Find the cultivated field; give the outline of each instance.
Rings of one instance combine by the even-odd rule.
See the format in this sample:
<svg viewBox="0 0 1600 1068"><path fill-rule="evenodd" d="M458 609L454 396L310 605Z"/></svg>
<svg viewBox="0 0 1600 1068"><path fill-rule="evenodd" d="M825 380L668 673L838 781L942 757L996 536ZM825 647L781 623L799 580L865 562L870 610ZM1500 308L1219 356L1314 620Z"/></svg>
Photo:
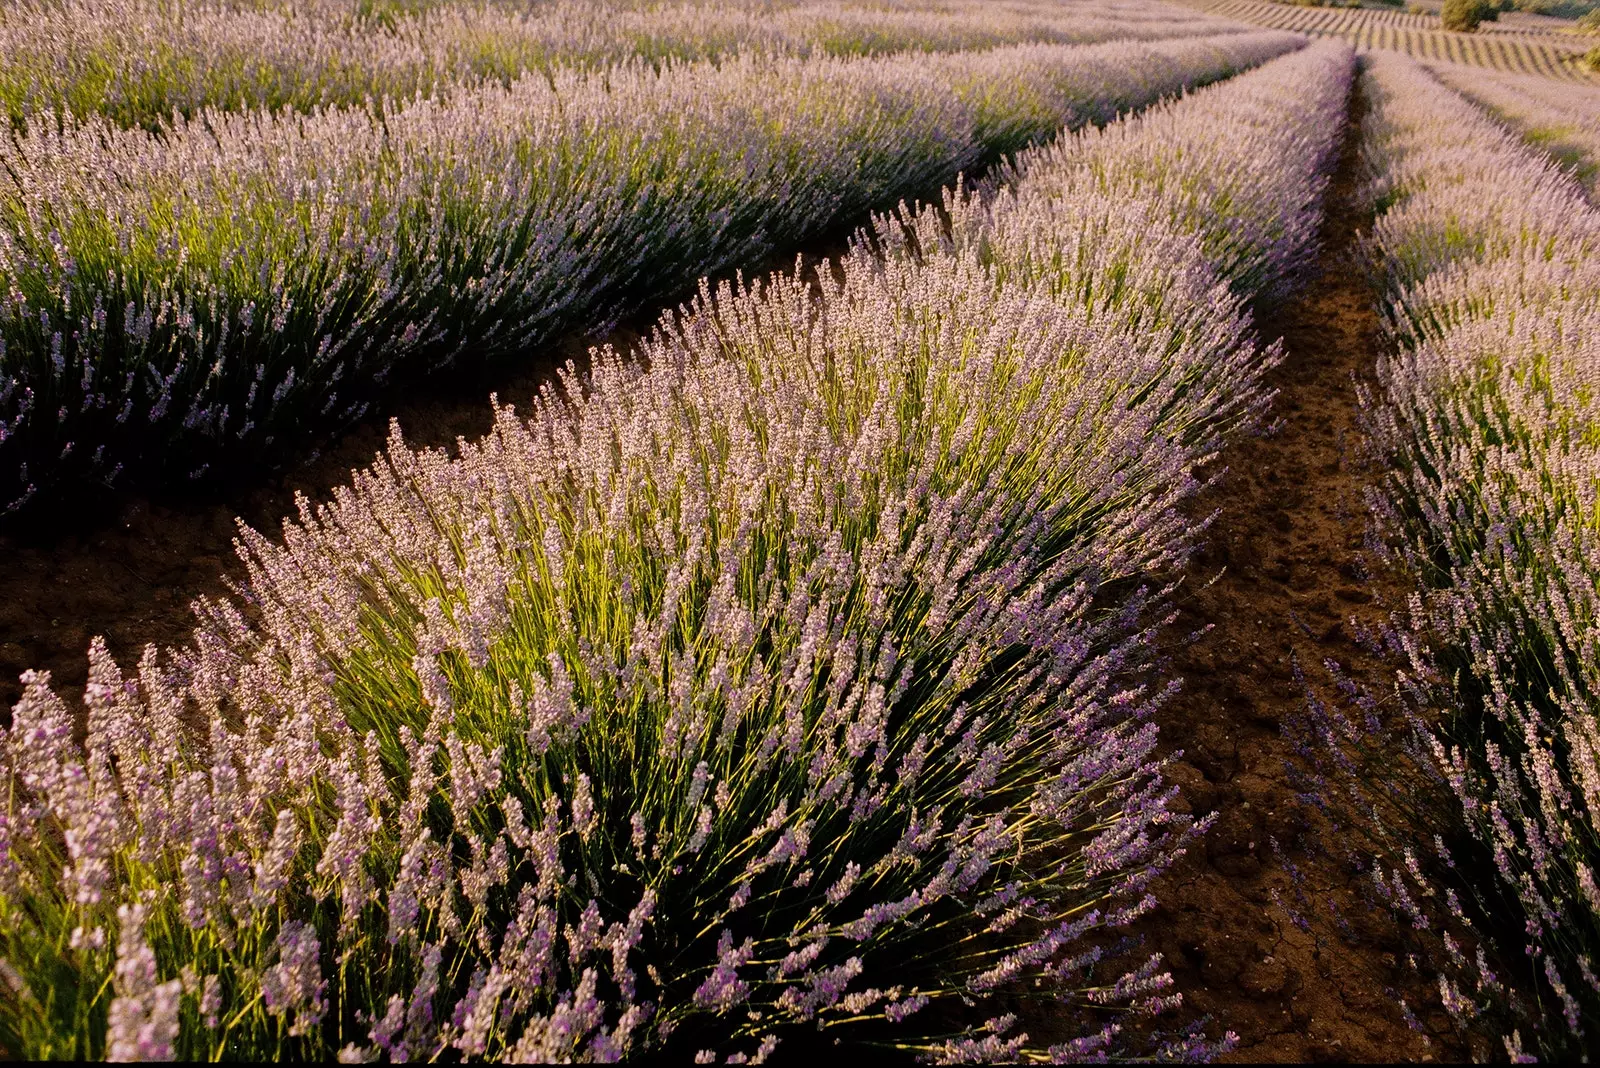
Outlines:
<svg viewBox="0 0 1600 1068"><path fill-rule="evenodd" d="M611 1L29 0L0 14L0 281L0 1056L37 1059L676 1060L735 1063L864 1055L939 1062L1577 1058L1600 1026L1600 434L1600 223L1591 89L1441 65L1143 0L662 5Z"/></svg>
<svg viewBox="0 0 1600 1068"><path fill-rule="evenodd" d="M1437 16L1380 10L1301 6L1262 0L1181 0L1192 8L1246 23L1311 35L1345 40L1361 49L1396 51L1419 59L1488 68L1492 70L1582 82L1600 81L1595 74L1585 69L1578 61L1593 44L1591 39L1569 35L1534 31L1517 26L1486 23L1473 35L1442 30Z"/></svg>
<svg viewBox="0 0 1600 1068"><path fill-rule="evenodd" d="M1212 80L1288 47L1286 35L1256 32L1110 43L1093 52L1040 42L928 55L912 50L872 58L754 54L692 64L627 62L598 71L577 67L501 81L472 78L421 98L336 108L178 112L154 132L60 107L0 144L0 203L8 228L0 269L9 297L0 312L0 511L125 480L197 480L240 463L291 456L361 416L384 390L465 359L489 362L563 331L685 290L701 275L750 260L906 196L935 190L962 171L1065 128L1107 119L1173 91ZM324 70L311 64L283 75L316 86Z"/></svg>
<svg viewBox="0 0 1600 1068"><path fill-rule="evenodd" d="M0 12L0 94L15 121L41 109L109 120L118 125L154 125L179 110L190 118L199 109L310 108L454 93L485 81L507 82L523 73L602 68L634 59L656 64L754 55L815 56L957 51L1031 42L1084 44L1115 40L1148 40L1212 33L1221 28L1213 19L1117 0L1070 14L1036 3L894 9L821 0L762 10L761 5L675 3L609 6L569 0L530 4L385 3L379 0L354 6L317 0L256 0L241 4L139 3L124 6L89 0L19 0Z"/></svg>

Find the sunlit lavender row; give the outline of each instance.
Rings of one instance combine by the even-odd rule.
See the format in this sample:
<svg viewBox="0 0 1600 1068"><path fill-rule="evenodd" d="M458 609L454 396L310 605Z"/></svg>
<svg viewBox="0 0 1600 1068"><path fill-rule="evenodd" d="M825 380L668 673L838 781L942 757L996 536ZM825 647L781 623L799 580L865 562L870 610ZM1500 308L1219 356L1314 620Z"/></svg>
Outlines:
<svg viewBox="0 0 1600 1068"><path fill-rule="evenodd" d="M1396 907L1425 927L1430 916L1458 926L1443 944L1450 965L1441 981L1445 1006L1465 1020L1493 1010L1510 1052L1574 1058L1600 1037L1600 835L1600 447L1595 408L1600 367L1600 220L1572 175L1406 60L1371 57L1374 116L1365 149L1381 211L1371 242L1385 285L1389 344L1367 415L1388 474L1372 501L1381 530L1423 582L1398 642L1412 657L1403 687L1415 705L1413 752L1435 782L1445 807L1442 836L1406 854L1377 884ZM1496 968L1509 968L1536 1003L1510 1004Z"/></svg>
<svg viewBox="0 0 1600 1068"><path fill-rule="evenodd" d="M284 457L358 416L392 381L456 364L520 355L561 328L590 325L902 196L929 190L997 154L1255 64L1302 44L1294 35L1268 33L1082 47L1033 45L936 57L760 59L533 77L378 117L357 109L297 117L209 113L159 136L95 121L16 134L0 153L0 508L16 508L36 493L113 480L127 468L152 481L202 478L209 466Z"/></svg>
<svg viewBox="0 0 1600 1068"><path fill-rule="evenodd" d="M613 1059L652 1052L728 1062L840 1040L947 1060L1076 1060L1145 1049L1128 1009L1168 1056L1201 1057L1218 1048L1189 1028L1160 960L1119 946L1116 931L1151 907L1150 884L1199 829L1171 810L1150 714L1164 697L1137 684L1200 530L1182 511L1224 435L1259 419L1276 350L1253 340L1246 303L1286 284L1310 241L1352 74L1350 51L1324 43L1131 120L1025 155L1004 187L950 195L951 233L927 210L888 220L812 285L779 274L757 288L708 290L629 359L607 349L453 458L400 441L332 501L285 524L281 543L246 532L241 604L205 603L192 647L146 656L126 677L95 644L82 746L47 677L32 674L0 748L10 787L0 828L0 951L11 996L0 1000L0 1040L25 1056ZM1057 1037L1039 1041L1013 1013L1048 1014Z"/></svg>
<svg viewBox="0 0 1600 1068"><path fill-rule="evenodd" d="M1229 22L1149 0L1122 0L1116 3L963 0L954 4L917 3L870 9L829 0L778 5L749 3L638 5L602 0L562 0L542 4L446 3L399 11L309 0L267 5L239 5L210 0L19 0L0 9L0 100L15 124L50 116L103 117L115 124L149 126L208 108L239 110L343 106L369 99L406 101L491 79L505 84L526 72L642 60L713 60L740 55L856 55L908 51L952 51L1029 42L1090 43L1226 32Z"/></svg>
<svg viewBox="0 0 1600 1068"><path fill-rule="evenodd" d="M1556 82L1546 78L1510 74L1438 63L1431 68L1443 83L1461 93L1507 123L1533 145L1548 153L1575 174L1588 190L1591 202L1600 203L1600 89Z"/></svg>

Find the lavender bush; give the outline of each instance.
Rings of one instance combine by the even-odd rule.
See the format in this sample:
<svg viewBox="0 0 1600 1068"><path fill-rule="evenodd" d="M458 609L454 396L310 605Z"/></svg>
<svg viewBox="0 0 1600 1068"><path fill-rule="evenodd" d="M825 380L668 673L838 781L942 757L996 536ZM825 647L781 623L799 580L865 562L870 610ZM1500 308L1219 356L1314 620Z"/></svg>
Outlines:
<svg viewBox="0 0 1600 1068"><path fill-rule="evenodd" d="M31 675L0 749L8 791L0 837L0 1044L22 1056L343 1056L609 1059L652 1051L753 1061L818 1029L943 1060L1078 1060L1117 1049L1121 1014L1169 1012L1177 1000L1157 957L1111 968L1114 931L1150 907L1149 884L1196 829L1170 810L1149 715L1162 696L1135 683L1198 533L1180 510L1223 435L1259 416L1268 399L1244 301L1302 254L1350 79L1350 52L1321 44L1106 133L1078 136L1018 164L1015 188L958 196L950 233L927 211L888 220L813 286L778 275L754 290L723 285L662 325L633 361L604 349L583 379L573 371L454 458L394 442L326 506L303 506L278 543L245 529L239 602L205 602L192 646L146 653L133 677L93 645L84 742L45 675ZM1014 1007L1100 1014L1078 1038L1048 1048L1015 1029ZM1208 257L1232 215L1259 222L1216 264ZM1206 1054L1201 1039L1180 1038L1168 1055Z"/></svg>
<svg viewBox="0 0 1600 1068"><path fill-rule="evenodd" d="M1243 28L1221 20L1142 0L1093 5L1032 2L948 4L874 8L835 2L774 5L751 3L636 5L590 0L515 5L465 2L409 6L330 3L243 4L188 0L17 0L0 11L0 101L15 124L64 117L155 129L178 113L189 118L204 110L313 109L456 92L490 79L507 84L526 72L609 65L636 58L652 62L709 60L758 55L860 55L907 51L955 51L1030 42L1066 44L1188 36Z"/></svg>
<svg viewBox="0 0 1600 1068"><path fill-rule="evenodd" d="M1417 576L1420 588L1386 637L1404 664L1394 705L1354 692L1356 713L1314 706L1304 729L1321 746L1320 771L1354 799L1383 846L1369 870L1378 895L1418 930L1438 935L1443 1005L1466 1024L1480 1018L1505 1030L1506 1051L1520 1060L1526 1047L1563 1059L1591 1050L1600 1017L1600 895L1593 875L1600 856L1595 820L1600 811L1600 638L1596 610L1600 571L1594 402L1600 325L1600 219L1574 177L1407 60L1373 55L1369 69L1373 112L1363 147L1380 213L1370 238L1391 342L1363 408L1384 477L1371 496L1375 545ZM1351 783L1347 773L1362 766L1343 754L1381 748L1408 785ZM1534 1003L1519 1002L1495 967L1509 968ZM1398 795L1417 799L1412 812L1395 812Z"/></svg>
<svg viewBox="0 0 1600 1068"><path fill-rule="evenodd" d="M1449 64L1436 64L1430 68L1444 84L1458 91L1512 127L1531 143L1545 150L1570 169L1589 192L1592 203L1600 196L1600 90L1576 84L1561 85L1549 78L1464 68Z"/></svg>
<svg viewBox="0 0 1600 1068"><path fill-rule="evenodd" d="M930 66L923 58L755 60L534 78L380 116L356 109L299 117L208 113L159 137L98 122L28 130L0 144L0 384L0 501L15 509L42 489L113 480L126 466L152 478L201 478L211 464L279 457L358 415L393 378L522 353L557 330L638 304L907 192L934 187L994 152L1105 116L1107 105L1136 106L1300 46L1301 38L1273 33L1166 42L967 53ZM1043 83L1008 114L994 90L1012 84L1014 58Z"/></svg>

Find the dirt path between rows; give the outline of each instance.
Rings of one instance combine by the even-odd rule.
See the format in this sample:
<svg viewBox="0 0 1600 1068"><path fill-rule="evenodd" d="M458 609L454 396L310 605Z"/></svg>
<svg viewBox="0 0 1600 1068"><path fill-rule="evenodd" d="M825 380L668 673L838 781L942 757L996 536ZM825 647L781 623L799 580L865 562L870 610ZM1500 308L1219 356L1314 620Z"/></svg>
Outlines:
<svg viewBox="0 0 1600 1068"><path fill-rule="evenodd" d="M1268 377L1278 394L1273 432L1236 441L1222 456L1228 474L1192 506L1196 519L1218 513L1181 609L1179 633L1212 627L1197 643L1175 650L1174 668L1186 681L1159 723L1166 746L1185 752L1171 775L1181 786L1180 808L1219 815L1212 831L1154 890L1161 905L1142 927L1151 947L1165 953L1189 1008L1212 1016L1211 1033L1237 1032L1241 1042L1230 1059L1255 1062L1449 1060L1460 1054L1433 991L1397 955L1387 924L1367 911L1352 873L1304 836L1284 762L1291 752L1278 724L1304 707L1304 688L1294 678L1293 657L1317 686L1324 658L1335 658L1357 679L1383 690L1390 668L1369 658L1350 639L1355 628L1375 623L1408 592L1390 576L1368 574L1363 556L1364 511L1354 376L1370 374L1379 324L1355 249L1357 232L1371 221L1358 202L1357 137L1364 107L1357 89L1345 150L1331 187L1318 271L1295 300L1263 315L1261 335L1285 338L1286 361ZM1354 928L1355 942L1335 928L1330 899ZM1429 1038L1404 1022L1396 994L1403 996Z"/></svg>

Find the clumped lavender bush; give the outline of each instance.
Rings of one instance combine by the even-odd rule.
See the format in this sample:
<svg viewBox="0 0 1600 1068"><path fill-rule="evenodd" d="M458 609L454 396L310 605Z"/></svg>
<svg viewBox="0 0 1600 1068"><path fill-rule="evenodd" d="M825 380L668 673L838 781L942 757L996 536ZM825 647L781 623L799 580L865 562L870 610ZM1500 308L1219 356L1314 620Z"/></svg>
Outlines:
<svg viewBox="0 0 1600 1068"><path fill-rule="evenodd" d="M155 129L178 113L189 118L204 110L314 109L457 92L487 81L510 82L529 71L602 67L641 58L654 64L771 55L862 55L906 51L957 51L1031 42L1074 44L1189 36L1244 29L1223 20L1139 0L1116 4L976 3L877 8L834 2L787 4L736 3L643 5L587 0L518 5L472 2L404 6L309 2L245 5L207 0L16 0L0 11L0 101L14 124L64 117Z"/></svg>
<svg viewBox="0 0 1600 1068"><path fill-rule="evenodd" d="M1437 63L1429 68L1443 83L1489 111L1495 117L1507 123L1533 145L1545 151L1570 170L1588 190L1591 203L1600 203L1600 89L1574 84L1561 84L1553 79L1531 75L1522 75Z"/></svg>
<svg viewBox="0 0 1600 1068"><path fill-rule="evenodd" d="M152 479L202 478L213 464L281 458L358 416L391 380L472 360L514 356L557 330L640 303L902 195L935 186L994 153L1106 115L1107 104L1133 107L1300 46L1301 38L1275 33L1166 42L967 53L930 67L925 58L767 59L527 78L442 101L424 101L380 118L358 108L297 117L208 113L159 137L98 122L27 130L0 146L0 428L0 507L16 508L41 491L111 481L128 467ZM1013 57L1041 78L1041 88L1009 115L991 91L1013 83Z"/></svg>
<svg viewBox="0 0 1600 1068"><path fill-rule="evenodd" d="M1351 72L1348 49L1320 44L1108 134L1083 136L1019 163L1014 190L959 198L951 235L927 212L887 221L812 287L777 275L758 290L721 286L663 325L633 361L601 350L585 378L572 373L453 458L400 441L332 501L285 524L281 544L245 530L240 603L206 603L191 647L147 654L130 677L93 645L84 742L46 676L32 674L0 748L8 791L0 839L0 1041L13 1054L611 1058L653 1051L755 1060L813 1028L942 1060L1082 1059L1117 1049L1120 1012L1169 1012L1177 1000L1157 957L1111 968L1108 936L1150 907L1149 885L1196 828L1170 810L1150 712L1163 696L1137 683L1198 531L1179 510L1225 434L1259 417L1268 399L1244 301L1308 240ZM1015 1029L1014 1006L1101 1013L1080 1037L1046 1049ZM1273 243L1212 263L1207 253L1235 210ZM1117 193L1096 186L1121 157L1135 160ZM1167 1054L1204 1055L1204 1041L1184 1037Z"/></svg>
<svg viewBox="0 0 1600 1068"><path fill-rule="evenodd" d="M1377 895L1418 930L1439 936L1442 1002L1462 1023L1499 1025L1514 1059L1528 1046L1562 1059L1591 1050L1600 1020L1600 892L1596 888L1600 802L1600 524L1600 455L1594 408L1600 346L1600 219L1572 176L1407 60L1373 56L1369 67L1373 110L1363 149L1380 213L1370 237L1390 346L1363 406L1383 478L1371 495L1375 545L1416 576L1421 587L1385 637L1404 665L1389 716L1378 698L1350 689L1355 711L1315 706L1300 728L1314 773L1352 799L1383 847L1369 869ZM1394 774L1378 789L1350 778L1360 752L1381 752Z"/></svg>

